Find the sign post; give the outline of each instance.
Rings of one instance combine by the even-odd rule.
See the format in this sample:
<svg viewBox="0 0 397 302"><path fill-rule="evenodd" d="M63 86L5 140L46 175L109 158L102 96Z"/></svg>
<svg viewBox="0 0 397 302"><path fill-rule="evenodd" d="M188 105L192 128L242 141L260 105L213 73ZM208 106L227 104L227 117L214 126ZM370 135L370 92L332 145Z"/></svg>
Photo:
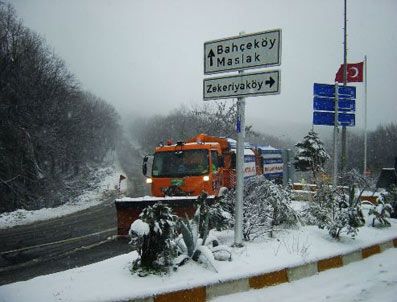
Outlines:
<svg viewBox="0 0 397 302"><path fill-rule="evenodd" d="M235 213L235 219L234 244L237 248L242 246L243 232L243 205L244 183L244 160L245 126L245 97L239 97L237 101L237 121L236 127L237 135L237 139L236 170L236 190ZM239 76L243 76L244 72L242 69L238 71ZM240 36L244 34L243 32L240 32Z"/></svg>
<svg viewBox="0 0 397 302"><path fill-rule="evenodd" d="M236 127L237 135L237 143L236 166L237 177L236 190L235 217L234 245L238 247L242 246L243 222L243 204L244 182L244 177L243 172L244 168L244 153L245 131L245 97L239 97L237 101L237 123ZM243 71L239 71L239 74L243 74Z"/></svg>
<svg viewBox="0 0 397 302"><path fill-rule="evenodd" d="M281 65L281 29L267 31L250 34L245 34L241 32L238 36L206 42L204 44L204 75L227 72L238 71L237 75L203 79L203 99L206 100L237 97L237 121L236 128L237 136L236 173L237 179L235 211L235 224L234 245L239 247L242 246L243 232L243 224L244 160L245 122L245 97L274 94L280 94L280 70L264 72L248 73L244 73L244 70L249 69Z"/></svg>
<svg viewBox="0 0 397 302"><path fill-rule="evenodd" d="M313 100L313 125L325 125L334 126L333 137L333 187L337 186L338 165L337 158L337 142L338 126L355 126L355 108L356 88L353 86L339 86L337 81L335 85L314 83L313 90L314 97Z"/></svg>
<svg viewBox="0 0 397 302"><path fill-rule="evenodd" d="M338 122L338 107L339 101L338 84L336 81L335 86L335 106L334 123L333 142L333 160L333 185L335 189L337 186L337 176L338 172L337 161L337 142Z"/></svg>

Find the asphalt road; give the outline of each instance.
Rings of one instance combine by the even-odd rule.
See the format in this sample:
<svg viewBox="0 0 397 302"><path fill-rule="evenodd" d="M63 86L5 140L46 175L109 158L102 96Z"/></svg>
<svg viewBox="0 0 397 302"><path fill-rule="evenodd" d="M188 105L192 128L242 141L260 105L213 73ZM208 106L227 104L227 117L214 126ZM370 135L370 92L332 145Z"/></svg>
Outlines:
<svg viewBox="0 0 397 302"><path fill-rule="evenodd" d="M114 204L115 195L106 195L102 204L82 211L58 218L27 225L0 230L0 285L29 279L39 275L48 274L92 263L131 251L127 239L116 239L117 229L116 212Z"/></svg>

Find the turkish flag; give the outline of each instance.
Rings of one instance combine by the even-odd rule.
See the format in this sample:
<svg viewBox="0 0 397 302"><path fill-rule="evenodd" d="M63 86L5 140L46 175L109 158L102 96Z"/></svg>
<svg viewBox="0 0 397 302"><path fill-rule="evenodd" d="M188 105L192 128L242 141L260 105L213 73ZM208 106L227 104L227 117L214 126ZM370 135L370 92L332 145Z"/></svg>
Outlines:
<svg viewBox="0 0 397 302"><path fill-rule="evenodd" d="M361 63L357 63L347 64L347 77L346 82L363 82L363 70L364 62L359 62ZM343 83L343 77L344 65L342 64L336 74L335 78L335 82L342 83Z"/></svg>

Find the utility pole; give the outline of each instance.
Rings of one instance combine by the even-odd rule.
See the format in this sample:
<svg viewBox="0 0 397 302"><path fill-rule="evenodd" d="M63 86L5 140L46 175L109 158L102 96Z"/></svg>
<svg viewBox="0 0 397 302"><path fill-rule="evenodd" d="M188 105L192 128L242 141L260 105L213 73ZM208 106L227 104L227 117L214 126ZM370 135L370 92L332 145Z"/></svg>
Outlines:
<svg viewBox="0 0 397 302"><path fill-rule="evenodd" d="M343 77L343 86L347 86L347 0L344 0L344 53L344 58ZM342 136L341 140L342 142L341 163L341 171L344 172L346 167L347 157L347 130L346 126L342 126Z"/></svg>

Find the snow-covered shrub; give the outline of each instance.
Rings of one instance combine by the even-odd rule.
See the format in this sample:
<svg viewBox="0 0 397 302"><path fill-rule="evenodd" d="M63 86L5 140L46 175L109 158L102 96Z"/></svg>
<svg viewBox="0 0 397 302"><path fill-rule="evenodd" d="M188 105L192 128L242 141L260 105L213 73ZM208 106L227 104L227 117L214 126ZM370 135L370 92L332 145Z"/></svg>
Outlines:
<svg viewBox="0 0 397 302"><path fill-rule="evenodd" d="M244 240L252 240L267 233L272 236L276 226L282 225L291 226L296 224L299 220L299 215L294 211L290 205L291 201L291 193L289 189L285 189L281 185L277 185L262 176L253 176L246 180L244 188L243 221L243 234ZM225 197L229 205L229 209L233 209L233 207L236 197L235 191L230 191Z"/></svg>
<svg viewBox="0 0 397 302"><path fill-rule="evenodd" d="M167 272L168 268L172 265L173 259L176 255L176 247L173 241L176 235L175 228L176 216L172 214L172 209L161 203L159 203L152 206L149 206L144 209L140 215L140 218L132 223L130 229L129 234L131 238L131 243L137 251L139 255L139 258L133 262L132 271L138 271L139 275L144 276L149 273L158 273Z"/></svg>
<svg viewBox="0 0 397 302"><path fill-rule="evenodd" d="M378 199L378 203L377 205L373 205L369 210L368 215L368 225L374 227L390 227L391 225L389 221L387 220L389 219L392 212L392 207L389 203L385 203L383 199Z"/></svg>
<svg viewBox="0 0 397 302"><path fill-rule="evenodd" d="M207 202L207 193L202 193L198 198L196 204L196 211L192 220L186 219L188 218L178 220L178 228L180 235L176 241L176 245L178 248L179 255L175 262L176 265L181 265L190 259L206 264L211 267L216 271L214 260L231 260L231 254L228 247L223 246L219 246L218 241L215 237L210 235L210 230L216 228L223 228L226 224L227 215L222 210L218 203L214 203L211 205Z"/></svg>
<svg viewBox="0 0 397 302"><path fill-rule="evenodd" d="M219 199L214 202L210 204L207 199L208 196L204 191L197 199L195 203L196 210L194 219L197 221L200 232L199 234L201 238L205 239L207 237L210 230L215 229L219 231L226 229L230 226L231 215L228 211L227 205L225 204L224 199Z"/></svg>
<svg viewBox="0 0 397 302"><path fill-rule="evenodd" d="M368 225L375 227L387 227L391 226L391 225L388 219L392 217L396 218L395 216L397 208L397 188L394 184L393 186L389 187L387 193L381 193L381 195L378 199L378 204L373 206L369 209L368 216Z"/></svg>
<svg viewBox="0 0 397 302"><path fill-rule="evenodd" d="M393 185L389 186L386 193L382 193L381 196L382 201L386 204L389 204L391 208L390 217L393 218L397 218L397 187L396 185Z"/></svg>
<svg viewBox="0 0 397 302"><path fill-rule="evenodd" d="M347 195L342 188L334 188L328 185L318 183L317 191L312 202L310 203L308 208L305 213L307 214L306 222L315 224L322 229L327 229L331 237L336 239L340 238L341 233L345 233L353 238L356 236L359 227L363 226L365 222L361 208L361 204L355 195L355 186L353 185L349 187Z"/></svg>
<svg viewBox="0 0 397 302"><path fill-rule="evenodd" d="M332 206L335 193L332 187L321 182L317 182L317 190L312 200L308 205L308 206L303 212L302 219L305 224L313 225L317 225L321 228L325 228L325 222L329 219L330 213L332 210Z"/></svg>

